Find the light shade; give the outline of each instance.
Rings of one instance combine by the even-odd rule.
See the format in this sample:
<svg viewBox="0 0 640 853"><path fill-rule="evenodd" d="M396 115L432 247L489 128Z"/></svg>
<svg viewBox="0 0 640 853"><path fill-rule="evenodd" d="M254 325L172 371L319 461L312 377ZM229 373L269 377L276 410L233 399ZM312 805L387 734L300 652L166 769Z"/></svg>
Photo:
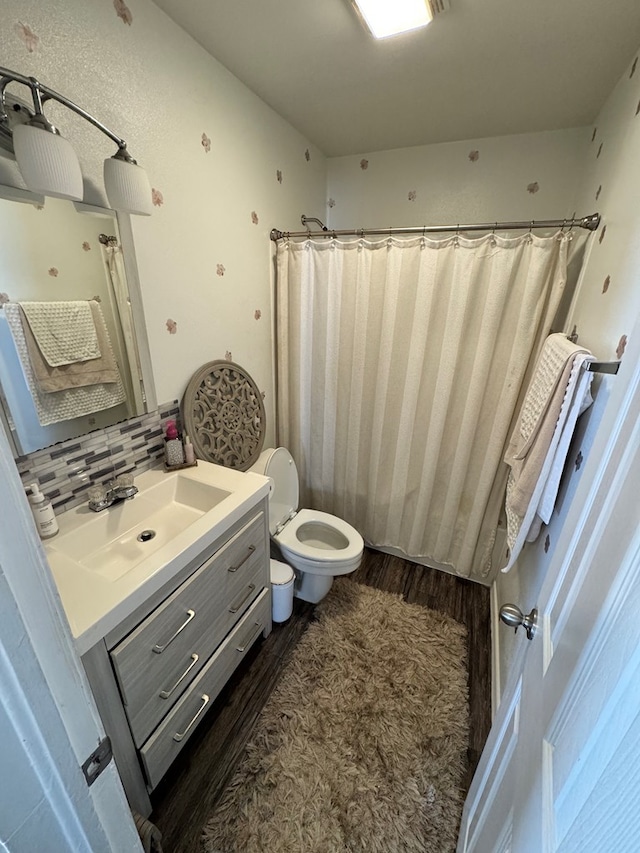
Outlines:
<svg viewBox="0 0 640 853"><path fill-rule="evenodd" d="M426 26L433 18L430 6L425 0L383 0L354 0L366 24L375 38L383 38Z"/></svg>
<svg viewBox="0 0 640 853"><path fill-rule="evenodd" d="M104 183L110 206L116 210L138 215L152 215L152 204L151 187L146 172L139 165L114 157L104 160Z"/></svg>
<svg viewBox="0 0 640 853"><path fill-rule="evenodd" d="M16 159L20 172L29 190L43 195L76 200L83 199L83 179L77 156L70 143L60 135L29 124L17 124L13 130L13 142Z"/></svg>

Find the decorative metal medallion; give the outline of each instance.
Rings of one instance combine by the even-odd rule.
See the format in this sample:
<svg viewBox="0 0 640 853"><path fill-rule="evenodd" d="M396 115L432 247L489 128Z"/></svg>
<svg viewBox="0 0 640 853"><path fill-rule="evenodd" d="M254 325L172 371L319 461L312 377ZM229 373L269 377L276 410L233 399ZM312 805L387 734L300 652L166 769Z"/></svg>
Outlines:
<svg viewBox="0 0 640 853"><path fill-rule="evenodd" d="M241 366L229 361L220 360L208 363L196 371L189 382L182 401L182 414L185 428L193 443L196 455L201 459L243 471L251 467L257 460L264 444L265 414L261 393L248 373Z"/></svg>

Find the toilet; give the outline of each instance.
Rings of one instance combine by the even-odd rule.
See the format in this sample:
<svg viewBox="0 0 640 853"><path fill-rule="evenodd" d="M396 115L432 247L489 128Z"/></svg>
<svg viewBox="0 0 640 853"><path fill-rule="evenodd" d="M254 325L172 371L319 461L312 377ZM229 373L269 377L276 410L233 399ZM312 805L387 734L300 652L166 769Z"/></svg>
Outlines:
<svg viewBox="0 0 640 853"><path fill-rule="evenodd" d="M299 490L298 472L293 459L285 447L265 449L250 470L268 477L271 482L269 501L269 527L272 539L279 547L283 557L295 570L296 580L294 591L295 596L307 602L317 603L328 594L335 576L354 572L360 564L365 544L360 534L348 523L329 513L307 509L298 510Z"/></svg>

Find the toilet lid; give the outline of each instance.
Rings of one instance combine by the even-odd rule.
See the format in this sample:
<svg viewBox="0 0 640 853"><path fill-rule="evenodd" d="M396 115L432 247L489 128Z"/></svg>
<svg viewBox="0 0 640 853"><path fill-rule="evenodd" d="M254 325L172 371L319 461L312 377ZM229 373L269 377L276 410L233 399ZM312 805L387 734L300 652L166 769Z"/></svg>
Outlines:
<svg viewBox="0 0 640 853"><path fill-rule="evenodd" d="M273 483L273 488L269 502L269 524L270 532L273 536L277 528L298 508L299 490L298 472L293 459L285 448L280 447L274 450L267 461L264 471L264 475L270 477Z"/></svg>

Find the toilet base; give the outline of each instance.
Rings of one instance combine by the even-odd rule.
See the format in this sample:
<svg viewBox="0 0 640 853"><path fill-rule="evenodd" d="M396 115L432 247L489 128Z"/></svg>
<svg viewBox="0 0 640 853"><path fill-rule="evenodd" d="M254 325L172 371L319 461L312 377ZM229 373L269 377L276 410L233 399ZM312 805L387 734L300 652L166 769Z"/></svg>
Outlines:
<svg viewBox="0 0 640 853"><path fill-rule="evenodd" d="M315 574L311 572L302 572L294 568L296 578L294 588L294 596L310 603L317 603L323 599L328 593L331 588L334 579L332 575L325 575Z"/></svg>

